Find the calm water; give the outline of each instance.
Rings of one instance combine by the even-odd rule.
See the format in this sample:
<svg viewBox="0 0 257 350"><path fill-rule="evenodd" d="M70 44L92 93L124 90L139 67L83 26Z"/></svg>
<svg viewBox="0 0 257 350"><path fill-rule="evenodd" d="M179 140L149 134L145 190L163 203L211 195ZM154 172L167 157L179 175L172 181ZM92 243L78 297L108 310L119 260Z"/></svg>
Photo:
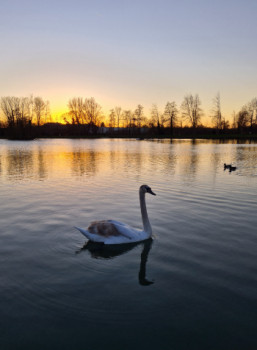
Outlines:
<svg viewBox="0 0 257 350"><path fill-rule="evenodd" d="M200 141L172 141L100 140L39 140L31 142L14 142L0 140L0 331L0 350L16 349L78 349L99 350L105 349L124 350L129 349L244 350L257 349L257 145ZM105 249L99 246L85 245L87 239L74 229L75 225L85 227L93 220L113 218L140 228L141 221L137 188L144 183L150 185L157 196L146 196L148 212L154 233L154 240L136 245ZM222 163L232 163L238 167L234 172L224 171Z"/></svg>

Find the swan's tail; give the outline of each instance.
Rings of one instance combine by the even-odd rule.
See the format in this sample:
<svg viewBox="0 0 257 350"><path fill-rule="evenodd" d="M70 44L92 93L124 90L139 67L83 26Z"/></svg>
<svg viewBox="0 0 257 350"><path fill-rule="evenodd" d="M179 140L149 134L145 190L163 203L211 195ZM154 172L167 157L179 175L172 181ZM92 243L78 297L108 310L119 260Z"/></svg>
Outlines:
<svg viewBox="0 0 257 350"><path fill-rule="evenodd" d="M85 237L94 242L99 242L104 243L104 238L99 236L95 234L90 233L89 231L75 226L75 228L81 232Z"/></svg>
<svg viewBox="0 0 257 350"><path fill-rule="evenodd" d="M76 229L80 231L83 235L89 239L91 238L89 236L90 234L88 231L81 228L75 226Z"/></svg>

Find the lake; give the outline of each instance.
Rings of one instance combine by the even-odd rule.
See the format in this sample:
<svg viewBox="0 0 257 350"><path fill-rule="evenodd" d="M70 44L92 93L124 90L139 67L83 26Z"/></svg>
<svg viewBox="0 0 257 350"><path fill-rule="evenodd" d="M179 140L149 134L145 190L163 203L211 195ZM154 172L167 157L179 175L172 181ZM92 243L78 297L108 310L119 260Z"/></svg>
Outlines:
<svg viewBox="0 0 257 350"><path fill-rule="evenodd" d="M0 140L0 311L0 350L80 349L97 350L107 349L218 350L257 349L257 144L198 140L100 140L41 139L29 142ZM143 184L150 185L156 196L146 195L146 201L149 218L154 232L153 239L133 245L106 247L88 243L86 239L73 226L86 227L92 220L115 219L140 228L142 223L137 189ZM234 171L224 170L224 163L231 163L238 168Z"/></svg>

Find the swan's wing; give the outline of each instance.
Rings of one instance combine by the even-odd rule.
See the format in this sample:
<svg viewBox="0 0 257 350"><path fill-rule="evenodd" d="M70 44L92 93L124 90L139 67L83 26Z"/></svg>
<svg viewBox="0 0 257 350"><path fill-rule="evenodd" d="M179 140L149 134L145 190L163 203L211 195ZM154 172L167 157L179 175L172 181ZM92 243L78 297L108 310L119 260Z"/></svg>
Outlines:
<svg viewBox="0 0 257 350"><path fill-rule="evenodd" d="M109 222L115 225L122 226L129 228L133 230L133 228L126 224L125 223L114 220L106 220Z"/></svg>
<svg viewBox="0 0 257 350"><path fill-rule="evenodd" d="M134 239L138 236L138 231L123 223L113 220L104 220L102 221L92 222L88 228L88 232L92 234L93 235L98 235L104 237L112 237L123 236L129 239Z"/></svg>
<svg viewBox="0 0 257 350"><path fill-rule="evenodd" d="M139 232L138 230L128 225L118 221L114 220L107 220L111 223L112 223L120 234L130 239L134 239L138 236Z"/></svg>
<svg viewBox="0 0 257 350"><path fill-rule="evenodd" d="M127 237L127 236L123 234L123 232L118 229L115 224L115 223L110 220L103 220L101 221L97 221L93 222L89 225L88 230L92 235L98 235L105 238L115 237L120 236L122 235Z"/></svg>

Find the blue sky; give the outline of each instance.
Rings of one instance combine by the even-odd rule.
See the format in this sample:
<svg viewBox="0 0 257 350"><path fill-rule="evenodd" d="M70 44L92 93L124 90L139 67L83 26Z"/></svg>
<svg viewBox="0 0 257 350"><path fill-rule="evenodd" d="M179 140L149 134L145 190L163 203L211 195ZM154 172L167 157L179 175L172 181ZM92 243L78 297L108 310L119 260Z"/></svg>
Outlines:
<svg viewBox="0 0 257 350"><path fill-rule="evenodd" d="M221 97L221 107L226 118L230 118L233 110L238 111L242 105L257 96L257 0L215 0L191 0L167 1L161 0L101 1L60 1L0 0L0 36L1 42L0 63L0 96L14 95L18 96L39 95L50 101L50 105L53 113L64 111L69 99L76 96L89 97L93 96L106 111L118 105L125 109L134 109L138 103L144 105L146 115L154 102L162 110L166 102L175 100L179 107L186 93L199 94L206 117L210 112L214 96L219 92Z"/></svg>

